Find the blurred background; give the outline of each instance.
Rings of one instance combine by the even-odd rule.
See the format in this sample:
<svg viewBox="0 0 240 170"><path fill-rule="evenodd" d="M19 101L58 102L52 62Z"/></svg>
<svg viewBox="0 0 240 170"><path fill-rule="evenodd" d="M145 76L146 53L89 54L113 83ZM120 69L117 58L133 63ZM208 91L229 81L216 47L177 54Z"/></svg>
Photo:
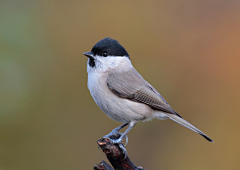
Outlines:
<svg viewBox="0 0 240 170"><path fill-rule="evenodd" d="M93 169L94 164L107 160L103 152L98 150L96 141L122 123L110 120L95 104L87 88L86 58L83 53L91 50L94 44L106 37L117 39L127 50L134 66L163 96L178 113L213 139L215 143L210 143L195 133L169 120L162 121L156 120L144 123L139 122L129 134L129 142L126 148L131 159L137 166L142 166L149 170L159 169L164 170L184 169L205 170L211 170L240 169L240 148L239 141L240 115L239 111L240 91L240 0L214 0L210 1L186 0L179 1L173 0L164 1L160 0L146 1L91 1L71 0L65 1L47 0L0 0L0 170L67 170Z"/></svg>

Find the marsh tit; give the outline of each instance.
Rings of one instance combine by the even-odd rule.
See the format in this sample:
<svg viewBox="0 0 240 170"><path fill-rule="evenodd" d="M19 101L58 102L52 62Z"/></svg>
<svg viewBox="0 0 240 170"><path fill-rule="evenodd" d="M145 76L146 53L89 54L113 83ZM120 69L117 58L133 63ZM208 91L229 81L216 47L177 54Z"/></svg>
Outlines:
<svg viewBox="0 0 240 170"><path fill-rule="evenodd" d="M88 57L87 67L88 77L87 85L91 95L98 106L98 107L112 119L116 121L123 122L123 124L104 137L109 139L112 143L121 143L122 140L127 137L127 133L135 126L138 121L146 121L155 118L162 120L166 119L170 119L199 134L212 143L214 141L197 128L185 120L176 112L170 106L157 90L142 77L132 65L129 55L123 46L122 46L115 40L108 37L95 44L91 51L83 54ZM119 133L118 131L129 124L129 126L123 134ZM116 139L110 139L109 137L115 134L120 134L120 138Z"/></svg>

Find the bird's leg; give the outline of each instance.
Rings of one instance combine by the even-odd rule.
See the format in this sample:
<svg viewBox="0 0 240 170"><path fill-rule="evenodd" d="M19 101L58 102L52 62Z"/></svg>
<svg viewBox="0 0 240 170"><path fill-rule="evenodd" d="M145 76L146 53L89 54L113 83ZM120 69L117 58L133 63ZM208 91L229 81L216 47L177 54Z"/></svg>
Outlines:
<svg viewBox="0 0 240 170"><path fill-rule="evenodd" d="M129 124L127 123L124 124L114 129L108 134L103 137L104 138L108 138L109 140L111 136L117 136L115 137L119 136L123 136L121 135L123 134L118 131L120 130Z"/></svg>
<svg viewBox="0 0 240 170"><path fill-rule="evenodd" d="M128 141L127 134L135 125L137 122L131 122L130 121L129 126L125 132L121 134L121 136L117 139L112 139L108 137L110 136L106 135L105 137L109 139L113 144L117 144L115 143L119 144L119 146L123 151L124 155L125 153L125 159L127 156L127 151L124 147L122 143L121 143L124 138L126 138L126 141ZM127 125L129 124L127 123L125 124L124 124L121 126L113 130L110 134L114 131L115 132L119 133L118 131Z"/></svg>
<svg viewBox="0 0 240 170"><path fill-rule="evenodd" d="M121 137L115 140L112 140L113 143L121 143L122 140L126 137L128 132L135 126L136 122L131 122L130 121L129 126L125 132L120 136Z"/></svg>

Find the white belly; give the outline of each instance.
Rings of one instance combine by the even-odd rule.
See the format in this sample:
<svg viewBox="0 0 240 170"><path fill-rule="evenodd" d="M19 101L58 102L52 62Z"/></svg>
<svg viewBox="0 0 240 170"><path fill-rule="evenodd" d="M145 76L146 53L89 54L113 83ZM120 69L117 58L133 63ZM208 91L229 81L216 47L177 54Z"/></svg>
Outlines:
<svg viewBox="0 0 240 170"><path fill-rule="evenodd" d="M108 116L114 120L121 122L128 123L132 121L138 121L142 120L142 121L151 119L153 112L151 108L144 104L132 101L127 99L121 98L112 93L112 92L108 87L106 83L106 77L103 77L99 78L99 73L93 72L89 72L88 75L88 87L92 96L94 100L101 110L107 114Z"/></svg>

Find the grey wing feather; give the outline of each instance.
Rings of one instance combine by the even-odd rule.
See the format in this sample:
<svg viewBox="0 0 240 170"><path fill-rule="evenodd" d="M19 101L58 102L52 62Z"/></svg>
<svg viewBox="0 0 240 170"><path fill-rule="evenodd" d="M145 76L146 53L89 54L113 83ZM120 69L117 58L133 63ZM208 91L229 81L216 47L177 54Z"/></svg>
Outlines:
<svg viewBox="0 0 240 170"><path fill-rule="evenodd" d="M209 141L213 142L207 135L202 132L197 128L182 118L179 114L174 111L166 101L157 91L154 87L153 87L145 80L143 78L134 68L131 69L127 71L121 72L110 70L112 71L108 74L107 83L108 87L110 88L113 93L120 97L128 99L134 101L146 104L147 105L153 109L163 111L167 117L176 122L182 125L199 134Z"/></svg>
<svg viewBox="0 0 240 170"><path fill-rule="evenodd" d="M120 97L129 99L130 100L146 104L147 105L153 109L158 110L172 114L174 114L180 117L182 117L174 111L162 96L158 93L156 89L152 86L133 68L127 71L120 71L122 72L110 70L112 71L108 74L107 83L108 87L110 88L113 93Z"/></svg>

